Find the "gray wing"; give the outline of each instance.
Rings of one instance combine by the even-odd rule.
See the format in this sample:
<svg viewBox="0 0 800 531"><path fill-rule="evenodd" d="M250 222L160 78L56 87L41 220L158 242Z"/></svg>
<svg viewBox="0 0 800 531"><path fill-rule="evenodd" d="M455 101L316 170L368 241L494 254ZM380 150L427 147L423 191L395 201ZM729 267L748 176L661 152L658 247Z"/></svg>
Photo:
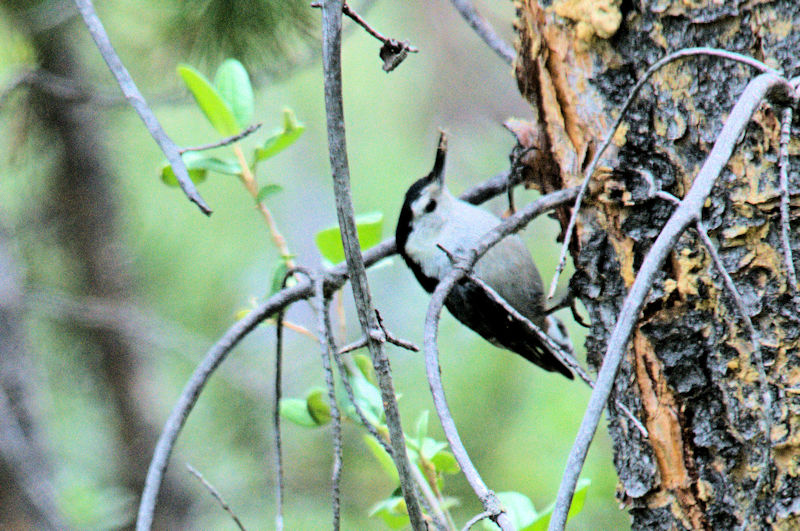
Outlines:
<svg viewBox="0 0 800 531"><path fill-rule="evenodd" d="M446 301L446 305L451 314L491 343L516 353L535 364L549 371L558 372L568 378L573 379L571 372L555 356L548 345L544 342L521 321L514 318L476 283L466 279L454 286ZM545 324L541 278L524 243L518 236L511 236L498 243L476 264L474 274L491 287L513 307L542 329Z"/></svg>
<svg viewBox="0 0 800 531"><path fill-rule="evenodd" d="M475 275L489 285L513 307L538 326L542 327L544 323L543 291L541 278L529 252L522 239L515 234L504 239L491 249L487 253L476 265L474 269Z"/></svg>
<svg viewBox="0 0 800 531"><path fill-rule="evenodd" d="M533 363L549 371L558 372L568 378L573 379L570 370L561 363L546 344L520 320L512 317L504 308L488 295L484 289L469 279L462 279L451 291L445 302L447 308L454 317L493 344L516 353Z"/></svg>

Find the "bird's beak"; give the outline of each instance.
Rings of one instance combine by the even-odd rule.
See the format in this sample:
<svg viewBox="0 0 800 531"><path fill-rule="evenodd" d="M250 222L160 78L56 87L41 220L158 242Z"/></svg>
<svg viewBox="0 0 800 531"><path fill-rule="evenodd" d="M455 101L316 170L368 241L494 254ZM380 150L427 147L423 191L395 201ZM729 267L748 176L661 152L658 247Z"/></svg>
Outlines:
<svg viewBox="0 0 800 531"><path fill-rule="evenodd" d="M447 136L444 131L440 131L440 135L436 155L434 166L430 174L431 178L436 180L440 185L444 186L445 163L447 148Z"/></svg>

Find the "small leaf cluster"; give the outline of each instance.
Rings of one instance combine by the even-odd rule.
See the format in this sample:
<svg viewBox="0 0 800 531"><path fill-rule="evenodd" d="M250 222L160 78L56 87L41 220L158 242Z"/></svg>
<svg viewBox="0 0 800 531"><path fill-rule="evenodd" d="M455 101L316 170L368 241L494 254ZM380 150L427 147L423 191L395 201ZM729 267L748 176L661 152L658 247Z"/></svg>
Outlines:
<svg viewBox="0 0 800 531"><path fill-rule="evenodd" d="M341 385L337 387L337 402L345 418L359 424L361 420L356 410L356 405L384 441L389 441L388 428L386 424L381 396L369 357L362 355L353 355L355 368L340 376L346 379L352 388L355 405L343 390ZM414 433L405 435L409 459L419 469L435 494L439 495L444 487L444 475L459 473L460 469L446 442L438 441L428 435L429 411L423 411L416 420ZM391 529L399 529L409 524L405 503L399 489L399 478L393 460L379 441L368 434L363 437L365 443L384 471L398 486L392 494L372 507L370 515L380 517ZM280 414L284 418L302 427L317 427L326 425L331 419L331 411L325 390L316 386L307 391L305 399L285 398L280 401ZM441 505L446 508L456 503L454 499L442 498Z"/></svg>
<svg viewBox="0 0 800 531"><path fill-rule="evenodd" d="M212 83L194 67L184 64L178 66L177 71L205 117L215 130L223 137L230 137L242 133L252 122L254 110L254 94L248 73L238 60L229 57L219 65ZM272 131L263 143L254 149L250 170L254 173L258 163L273 157L293 144L305 130L305 126L297 120L292 110L284 109L282 120L282 126ZM234 157L216 157L193 151L186 151L182 156L192 180L197 184L206 180L209 171L226 175L241 176L243 172L240 162ZM273 182L259 188L256 198L258 204L271 195L281 191L281 187ZM166 185L178 186L172 167L164 163L161 173L162 180Z"/></svg>

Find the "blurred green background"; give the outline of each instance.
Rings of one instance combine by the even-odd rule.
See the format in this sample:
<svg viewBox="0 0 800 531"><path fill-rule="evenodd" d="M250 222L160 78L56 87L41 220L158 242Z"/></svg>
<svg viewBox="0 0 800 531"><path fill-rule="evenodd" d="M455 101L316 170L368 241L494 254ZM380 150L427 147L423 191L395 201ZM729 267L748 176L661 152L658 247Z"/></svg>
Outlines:
<svg viewBox="0 0 800 531"><path fill-rule="evenodd" d="M107 327L121 330L135 356L134 372L120 375L132 389L136 413L157 433L191 372L213 342L235 321L235 314L268 292L278 255L251 200L235 177L213 174L199 189L215 213L207 219L175 188L164 187L157 175L164 158L129 105L80 104L102 141L95 148L109 170L107 180L116 217L105 225L125 295L106 300L86 291L76 279L74 259L65 257L52 205L52 173L58 158L58 141L32 118L25 86L8 93L0 111L0 230L5 231L24 290L24 304L15 310L22 323L35 391L32 398L51 465L58 505L71 527L100 529L130 526L139 495L120 480L131 463L119 450L125 423L106 388L116 382L97 381L92 350L99 348L73 329ZM353 3L371 24L388 36L408 40L420 49L389 75L380 69L379 43L345 19L344 99L354 200L357 213L381 210L386 216L384 235L391 236L406 188L431 168L439 126L450 132L448 182L454 194L507 169L514 138L500 124L510 117L530 118L528 104L519 96L511 70L482 43L446 1L383 2ZM216 53L215 42L238 51L257 83L255 119L265 126L244 143L246 153L280 123L281 109L289 106L308 129L296 144L261 167L258 178L285 188L268 203L299 264L321 267L313 235L336 221L328 160L318 34L319 12L304 6L288 12L295 20L248 46L245 37L259 27L242 28L240 39L223 42L208 37L188 15L207 9L209 2L98 1L98 11L119 54L172 138L180 145L202 144L219 138L181 87L175 64L188 61L211 76L225 52ZM526 493L540 509L552 502L589 393L585 386L543 371L512 354L497 350L445 314L440 335L442 372L451 408L472 459L491 489ZM275 328L262 326L237 347L214 377L189 418L170 463L169 477L189 497L180 520L187 529L232 529L231 520L183 466L189 462L214 484L250 529L273 528L274 508L271 415ZM117 97L119 92L69 1L17 6L18 2L0 2L0 91L36 62L30 35L20 28L20 10L50 16L69 37L87 84L104 88L95 95ZM310 430L284 423L287 529L324 529L330 526L329 480L331 463L330 428ZM364 431L350 422L344 429L343 529L384 529L382 521L367 516L371 506L391 493L393 486L361 440ZM375 302L394 334L420 344L428 297L396 256L391 265L368 272ZM607 433L599 430L583 475L593 480L584 511L571 524L570 529L625 529L630 524L614 497L616 480ZM407 430L422 409L433 409L421 356L389 346L396 385ZM317 344L309 338L286 331L284 395L302 397L308 387L323 384ZM541 217L523 231L546 282L550 280L558 252L556 221ZM453 514L460 525L481 509L463 478L450 476L446 492L462 501ZM483 1L476 5L508 41L512 41L513 3ZM286 317L313 330L315 324L307 303L297 303ZM346 289L347 342L361 334ZM561 313L583 360L583 332L566 312ZM222 11L217 20L235 34L240 21ZM150 459L151 439L140 445L145 463ZM500 199L486 206L498 214L506 208ZM535 198L535 193L520 191L516 204ZM444 439L432 413L431 432ZM250 2L229 2L231 11Z"/></svg>

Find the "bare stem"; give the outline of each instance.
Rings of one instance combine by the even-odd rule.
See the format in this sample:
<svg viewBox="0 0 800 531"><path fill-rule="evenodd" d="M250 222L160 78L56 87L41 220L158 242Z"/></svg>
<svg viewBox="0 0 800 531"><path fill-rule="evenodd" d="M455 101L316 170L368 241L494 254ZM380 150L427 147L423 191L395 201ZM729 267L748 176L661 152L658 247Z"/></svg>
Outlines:
<svg viewBox="0 0 800 531"><path fill-rule="evenodd" d="M479 14L469 0L451 0L452 4L468 24L489 47L509 65L513 64L516 54L513 48L497 35L495 31L486 19Z"/></svg>
<svg viewBox="0 0 800 531"><path fill-rule="evenodd" d="M276 495L276 510L275 523L276 531L282 531L284 526L283 509L284 478L282 460L281 424L280 419L280 405L282 390L282 361L283 327L287 323L283 318L286 306L279 308L276 320L276 339L275 356L273 416L274 448ZM285 273L281 282L281 288L285 290L287 281L297 273L303 274L309 281L314 282L314 277L306 269L294 267ZM316 340L315 336L306 330L309 335Z"/></svg>
<svg viewBox="0 0 800 531"><path fill-rule="evenodd" d="M222 139L218 141L197 146L183 147L178 151L182 154L191 151L203 151L225 146L232 144L248 136L259 129L263 125L261 123L251 125L239 133L235 135Z"/></svg>
<svg viewBox="0 0 800 531"><path fill-rule="evenodd" d="M476 524L480 521L491 517L492 515L487 511L482 512L476 515L467 522L462 529L462 531L468 531Z"/></svg>
<svg viewBox="0 0 800 531"><path fill-rule="evenodd" d="M366 31L370 35L384 44L398 41L385 36L375 29L373 27L345 2L342 2L342 10L343 14L349 17ZM405 42L405 48L408 52L417 53L419 49ZM310 7L318 8L322 8L322 2L312 2Z"/></svg>
<svg viewBox="0 0 800 531"><path fill-rule="evenodd" d="M306 328L291 321L283 320L282 325L291 330L300 334L304 335L309 338L317 341L318 338L311 331Z"/></svg>
<svg viewBox="0 0 800 531"><path fill-rule="evenodd" d="M75 0L76 5L99 51L115 78L127 100L139 115L148 130L167 158L182 189L188 198L198 206L203 213L210 215L212 211L199 194L189 176L185 165L175 144L165 132L150 108L114 49L106 32L100 20L95 11L91 0Z"/></svg>
<svg viewBox="0 0 800 531"><path fill-rule="evenodd" d="M363 333L368 339L368 347L378 379L393 451L393 456L411 524L415 531L424 531L426 527L414 489L401 423L392 381L390 365L382 344L377 338L380 331L373 308L364 264L359 245L350 190L350 179L346 148L345 123L342 98L341 45L342 0L326 0L322 7L323 59L325 102L330 161L340 230L356 308Z"/></svg>
<svg viewBox="0 0 800 531"><path fill-rule="evenodd" d="M247 531L239 518L224 499L216 488L211 483L206 480L200 472L187 463L186 466L189 472L197 478L201 483L217 501L223 509L230 515L234 522L241 531Z"/></svg>
<svg viewBox="0 0 800 531"><path fill-rule="evenodd" d="M257 200L258 196L258 185L242 150L238 144L234 144L233 149L241 167L242 171L240 178L248 192L257 204L257 208L264 218L267 224L272 239L274 243L286 264L287 268L291 269L297 267L289 250L285 239L280 232L274 219L269 209L264 203Z"/></svg>
<svg viewBox="0 0 800 531"><path fill-rule="evenodd" d="M787 270L788 283L792 292L796 293L798 289L797 276L792 255L792 250L790 236L790 221L789 204L790 200L789 189L789 143L791 136L791 124L793 111L791 106L787 105L783 110L781 120L780 153L779 162L781 201L780 205L781 219L781 234L785 265Z"/></svg>
<svg viewBox="0 0 800 531"><path fill-rule="evenodd" d="M356 398L348 376L350 374L341 357L346 347L338 350L333 334L329 312L325 312L325 318L326 336L348 398L361 422L371 436L379 443L390 457L393 453L392 447L386 439L379 434L376 428L367 418ZM449 529L445 522L449 520L449 514L445 517L445 512L427 481L423 476L418 467L412 465L411 470L416 484L433 515L433 520L438 529ZM362 346L366 346L366 338L358 342L363 342Z"/></svg>
<svg viewBox="0 0 800 531"><path fill-rule="evenodd" d="M315 293L313 303L317 316L317 321L320 347L330 409L332 429L333 449L334 456L332 469L331 484L332 510L333 516L332 529L338 531L340 527L340 483L342 471L342 441L341 416L336 399L334 375L331 362L331 355L333 350L331 346L332 339L328 337L329 329L327 325L329 321L330 299L325 298L324 293L323 278L313 278Z"/></svg>

